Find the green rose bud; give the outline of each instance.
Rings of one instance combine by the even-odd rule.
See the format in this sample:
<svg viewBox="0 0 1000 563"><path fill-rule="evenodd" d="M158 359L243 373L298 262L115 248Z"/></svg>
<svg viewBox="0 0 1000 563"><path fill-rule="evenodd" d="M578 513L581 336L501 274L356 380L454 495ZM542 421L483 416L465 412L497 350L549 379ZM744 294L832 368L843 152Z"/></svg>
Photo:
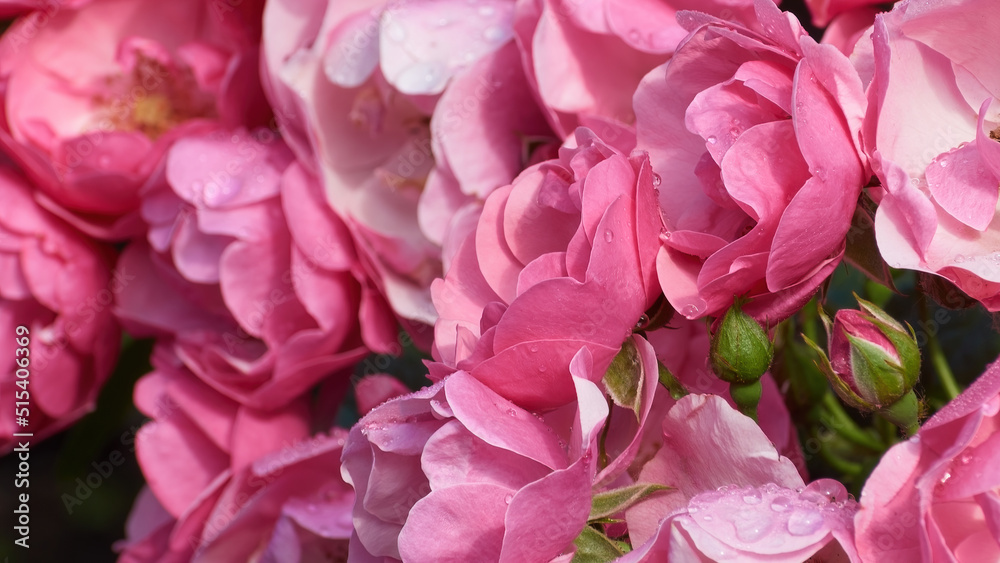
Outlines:
<svg viewBox="0 0 1000 563"><path fill-rule="evenodd" d="M756 382L769 369L774 353L773 345L763 327L743 311L737 301L725 314L716 333L712 337L710 353L711 366L721 380L734 384L750 384Z"/></svg>
<svg viewBox="0 0 1000 563"><path fill-rule="evenodd" d="M845 403L864 411L877 411L908 431L916 429L918 411L916 398L911 391L920 374L920 354L912 327L904 326L870 302L857 298L861 310L839 310L831 323L826 314L821 315L827 328L829 356L813 342L806 340L820 355L819 366L837 393Z"/></svg>

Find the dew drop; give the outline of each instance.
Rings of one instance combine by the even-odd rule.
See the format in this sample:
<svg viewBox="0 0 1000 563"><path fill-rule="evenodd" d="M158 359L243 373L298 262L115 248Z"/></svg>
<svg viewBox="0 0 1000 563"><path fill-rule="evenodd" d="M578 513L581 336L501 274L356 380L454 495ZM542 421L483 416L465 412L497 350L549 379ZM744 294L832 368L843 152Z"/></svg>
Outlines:
<svg viewBox="0 0 1000 563"><path fill-rule="evenodd" d="M748 521L739 520L736 524L736 534L739 539L745 542L756 542L769 533L773 525L770 520L758 517Z"/></svg>
<svg viewBox="0 0 1000 563"><path fill-rule="evenodd" d="M406 37L406 33L402 26L397 23L390 23L385 31L390 39L396 42L400 42L404 41Z"/></svg>
<svg viewBox="0 0 1000 563"><path fill-rule="evenodd" d="M513 408L509 408L508 410L507 408L507 415L512 417L516 417L517 413Z"/></svg>
<svg viewBox="0 0 1000 563"><path fill-rule="evenodd" d="M652 173L652 178L653 186L655 187L660 186L662 180L660 175L656 173Z"/></svg>
<svg viewBox="0 0 1000 563"><path fill-rule="evenodd" d="M661 241L665 242L670 240L671 236L671 234L668 230L667 232L662 232L659 237Z"/></svg>
<svg viewBox="0 0 1000 563"><path fill-rule="evenodd" d="M743 501L747 504L754 505L760 504L762 500L761 494L759 491L751 489L751 490L745 493L743 497Z"/></svg>
<svg viewBox="0 0 1000 563"><path fill-rule="evenodd" d="M943 485L947 483L951 478L952 476L950 472L946 472L940 480L940 484Z"/></svg>
<svg viewBox="0 0 1000 563"><path fill-rule="evenodd" d="M642 40L642 35L639 30L635 29L631 29L628 33L628 37L632 43L638 43Z"/></svg>
<svg viewBox="0 0 1000 563"><path fill-rule="evenodd" d="M790 508L790 500L786 497L778 497L773 499L770 505L771 510L778 512L787 512Z"/></svg>
<svg viewBox="0 0 1000 563"><path fill-rule="evenodd" d="M713 520L713 516L707 514L702 516L702 520L708 522Z"/></svg>
<svg viewBox="0 0 1000 563"><path fill-rule="evenodd" d="M496 25L494 25L487 28L483 31L483 38L489 41L493 42L497 42L505 39L506 35L505 31L503 27Z"/></svg>
<svg viewBox="0 0 1000 563"><path fill-rule="evenodd" d="M607 243L611 243L613 241L614 237L614 233L610 230L606 230L604 234L604 239Z"/></svg>
<svg viewBox="0 0 1000 563"><path fill-rule="evenodd" d="M709 136L706 140L709 144L715 145L718 141L717 137L713 136Z"/></svg>
<svg viewBox="0 0 1000 563"><path fill-rule="evenodd" d="M543 373L545 373L547 370L547 366L543 365L542 365L538 367L538 372Z"/></svg>
<svg viewBox="0 0 1000 563"><path fill-rule="evenodd" d="M795 510L790 516L787 525L788 532L793 535L798 536L803 536L811 534L815 532L822 526L823 520L821 513L815 510L809 509L800 509Z"/></svg>
<svg viewBox="0 0 1000 563"><path fill-rule="evenodd" d="M505 504L510 504L511 500L512 502L513 495L511 494L509 494L504 497Z"/></svg>
<svg viewBox="0 0 1000 563"><path fill-rule="evenodd" d="M700 308L696 305L692 304L688 304L682 308L681 313L685 316L689 318L696 316L700 312Z"/></svg>
<svg viewBox="0 0 1000 563"><path fill-rule="evenodd" d="M966 256L960 254L955 256L954 261L956 263L964 263L966 260Z"/></svg>
<svg viewBox="0 0 1000 563"><path fill-rule="evenodd" d="M530 345L529 347L529 351L532 353L537 353L539 349L540 348L536 345Z"/></svg>

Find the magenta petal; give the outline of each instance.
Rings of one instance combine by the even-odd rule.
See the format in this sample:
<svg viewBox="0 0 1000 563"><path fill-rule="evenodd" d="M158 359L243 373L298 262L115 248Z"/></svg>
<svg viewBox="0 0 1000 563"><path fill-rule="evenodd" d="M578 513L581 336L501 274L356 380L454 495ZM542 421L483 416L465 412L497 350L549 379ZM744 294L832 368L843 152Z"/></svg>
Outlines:
<svg viewBox="0 0 1000 563"><path fill-rule="evenodd" d="M180 517L215 478L228 467L228 456L212 444L183 414L179 412L162 421L146 423L136 437L136 455L148 484L166 510L175 517Z"/></svg>
<svg viewBox="0 0 1000 563"><path fill-rule="evenodd" d="M433 492L420 500L411 508L405 524L399 534L399 551L402 559L408 561L435 563L441 561L485 562L497 561L501 552L508 499L513 497L513 490L491 484L469 484L455 486Z"/></svg>
<svg viewBox="0 0 1000 563"><path fill-rule="evenodd" d="M531 414L498 395L465 372L456 372L446 381L445 388L448 401L457 418L476 436L489 444L518 453L554 469L561 469L567 466L565 454L552 430Z"/></svg>
<svg viewBox="0 0 1000 563"><path fill-rule="evenodd" d="M591 506L591 481L590 477L592 461L588 456L579 460L567 469L555 471L543 478L520 489L510 501L505 520L505 532L502 551L499 561L514 563L534 560L545 561L560 554L568 548L586 524Z"/></svg>
<svg viewBox="0 0 1000 563"><path fill-rule="evenodd" d="M514 451L485 443L462 425L460 421L452 420L439 429L428 441L421 455L421 468L430 483L431 490L438 490L454 485L472 483L487 483L517 490L551 473L551 469Z"/></svg>

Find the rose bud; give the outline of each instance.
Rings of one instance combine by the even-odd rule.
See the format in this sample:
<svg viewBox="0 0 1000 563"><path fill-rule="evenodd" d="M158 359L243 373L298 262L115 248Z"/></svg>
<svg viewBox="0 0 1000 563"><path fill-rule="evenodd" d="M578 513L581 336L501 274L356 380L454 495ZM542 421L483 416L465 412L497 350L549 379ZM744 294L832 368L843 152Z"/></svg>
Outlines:
<svg viewBox="0 0 1000 563"><path fill-rule="evenodd" d="M856 296L861 310L839 310L832 321L821 310L821 316L827 329L829 357L814 343L806 337L806 341L820 356L819 366L843 401L856 408L866 411L877 411L891 421L909 432L917 430L918 402L912 390L920 371L920 355L913 329L907 324L906 328L875 305Z"/></svg>
<svg viewBox="0 0 1000 563"><path fill-rule="evenodd" d="M711 340L710 358L713 371L724 381L730 383L730 393L742 413L756 419L756 406L759 401L761 390L759 380L770 366L774 353L773 345L766 330L754 319L742 311L741 304L738 299L731 308L727 311Z"/></svg>

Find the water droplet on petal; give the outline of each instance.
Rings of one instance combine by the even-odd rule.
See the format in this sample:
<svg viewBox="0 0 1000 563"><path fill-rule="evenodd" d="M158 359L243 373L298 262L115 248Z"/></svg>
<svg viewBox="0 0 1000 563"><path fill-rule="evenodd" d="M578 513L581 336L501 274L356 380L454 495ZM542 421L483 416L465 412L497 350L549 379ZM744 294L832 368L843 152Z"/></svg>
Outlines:
<svg viewBox="0 0 1000 563"><path fill-rule="evenodd" d="M406 33L402 26L397 23L393 22L388 25L386 31L387 34L390 39L397 42L401 42L405 40L406 36Z"/></svg>
<svg viewBox="0 0 1000 563"><path fill-rule="evenodd" d="M483 38L489 41L494 42L498 42L506 38L506 33L503 27L498 25L494 25L489 27L483 31Z"/></svg>
<svg viewBox="0 0 1000 563"><path fill-rule="evenodd" d="M778 512L786 512L791 508L790 504L790 500L786 497L780 497L780 496L772 500L770 507L773 511Z"/></svg>
<svg viewBox="0 0 1000 563"><path fill-rule="evenodd" d="M652 173L652 180L654 187L658 186L661 184L662 180L660 175L656 173Z"/></svg>
<svg viewBox="0 0 1000 563"><path fill-rule="evenodd" d="M702 516L702 520L708 522L713 520L713 516L707 514Z"/></svg>
<svg viewBox="0 0 1000 563"><path fill-rule="evenodd" d="M538 372L543 373L545 373L547 370L547 366L543 365L540 365L538 368Z"/></svg>
<svg viewBox="0 0 1000 563"><path fill-rule="evenodd" d="M747 504L754 505L758 504L762 501L762 497L760 492L752 489L745 493L743 497L743 501Z"/></svg>
<svg viewBox="0 0 1000 563"><path fill-rule="evenodd" d="M628 36L629 40L633 43L639 43L642 39L642 35L639 30L633 29L628 32Z"/></svg>
<svg viewBox="0 0 1000 563"><path fill-rule="evenodd" d="M529 351L532 353L537 353L539 349L540 348L536 345L530 345L529 347Z"/></svg>
<svg viewBox="0 0 1000 563"><path fill-rule="evenodd" d="M820 512L812 509L798 508L790 516L787 525L788 532L793 535L799 536L803 536L811 534L817 531L823 525L823 519Z"/></svg>
<svg viewBox="0 0 1000 563"><path fill-rule="evenodd" d="M681 311L682 315L687 316L685 317L691 318L695 316L700 312L700 308L696 305L692 304L688 304L683 307Z"/></svg>
<svg viewBox="0 0 1000 563"><path fill-rule="evenodd" d="M943 485L947 483L949 481L952 476L950 472L946 472L940 480L940 484Z"/></svg>
<svg viewBox="0 0 1000 563"><path fill-rule="evenodd" d="M513 495L511 494L509 494L505 496L504 500L506 504L510 504L511 500L512 502Z"/></svg>
<svg viewBox="0 0 1000 563"><path fill-rule="evenodd" d="M717 144L718 140L717 137L713 136L709 136L706 140L709 144L713 144L711 145Z"/></svg>
<svg viewBox="0 0 1000 563"><path fill-rule="evenodd" d="M614 237L614 233L610 230L606 230L604 234L604 239L607 243L611 243L613 241Z"/></svg>

